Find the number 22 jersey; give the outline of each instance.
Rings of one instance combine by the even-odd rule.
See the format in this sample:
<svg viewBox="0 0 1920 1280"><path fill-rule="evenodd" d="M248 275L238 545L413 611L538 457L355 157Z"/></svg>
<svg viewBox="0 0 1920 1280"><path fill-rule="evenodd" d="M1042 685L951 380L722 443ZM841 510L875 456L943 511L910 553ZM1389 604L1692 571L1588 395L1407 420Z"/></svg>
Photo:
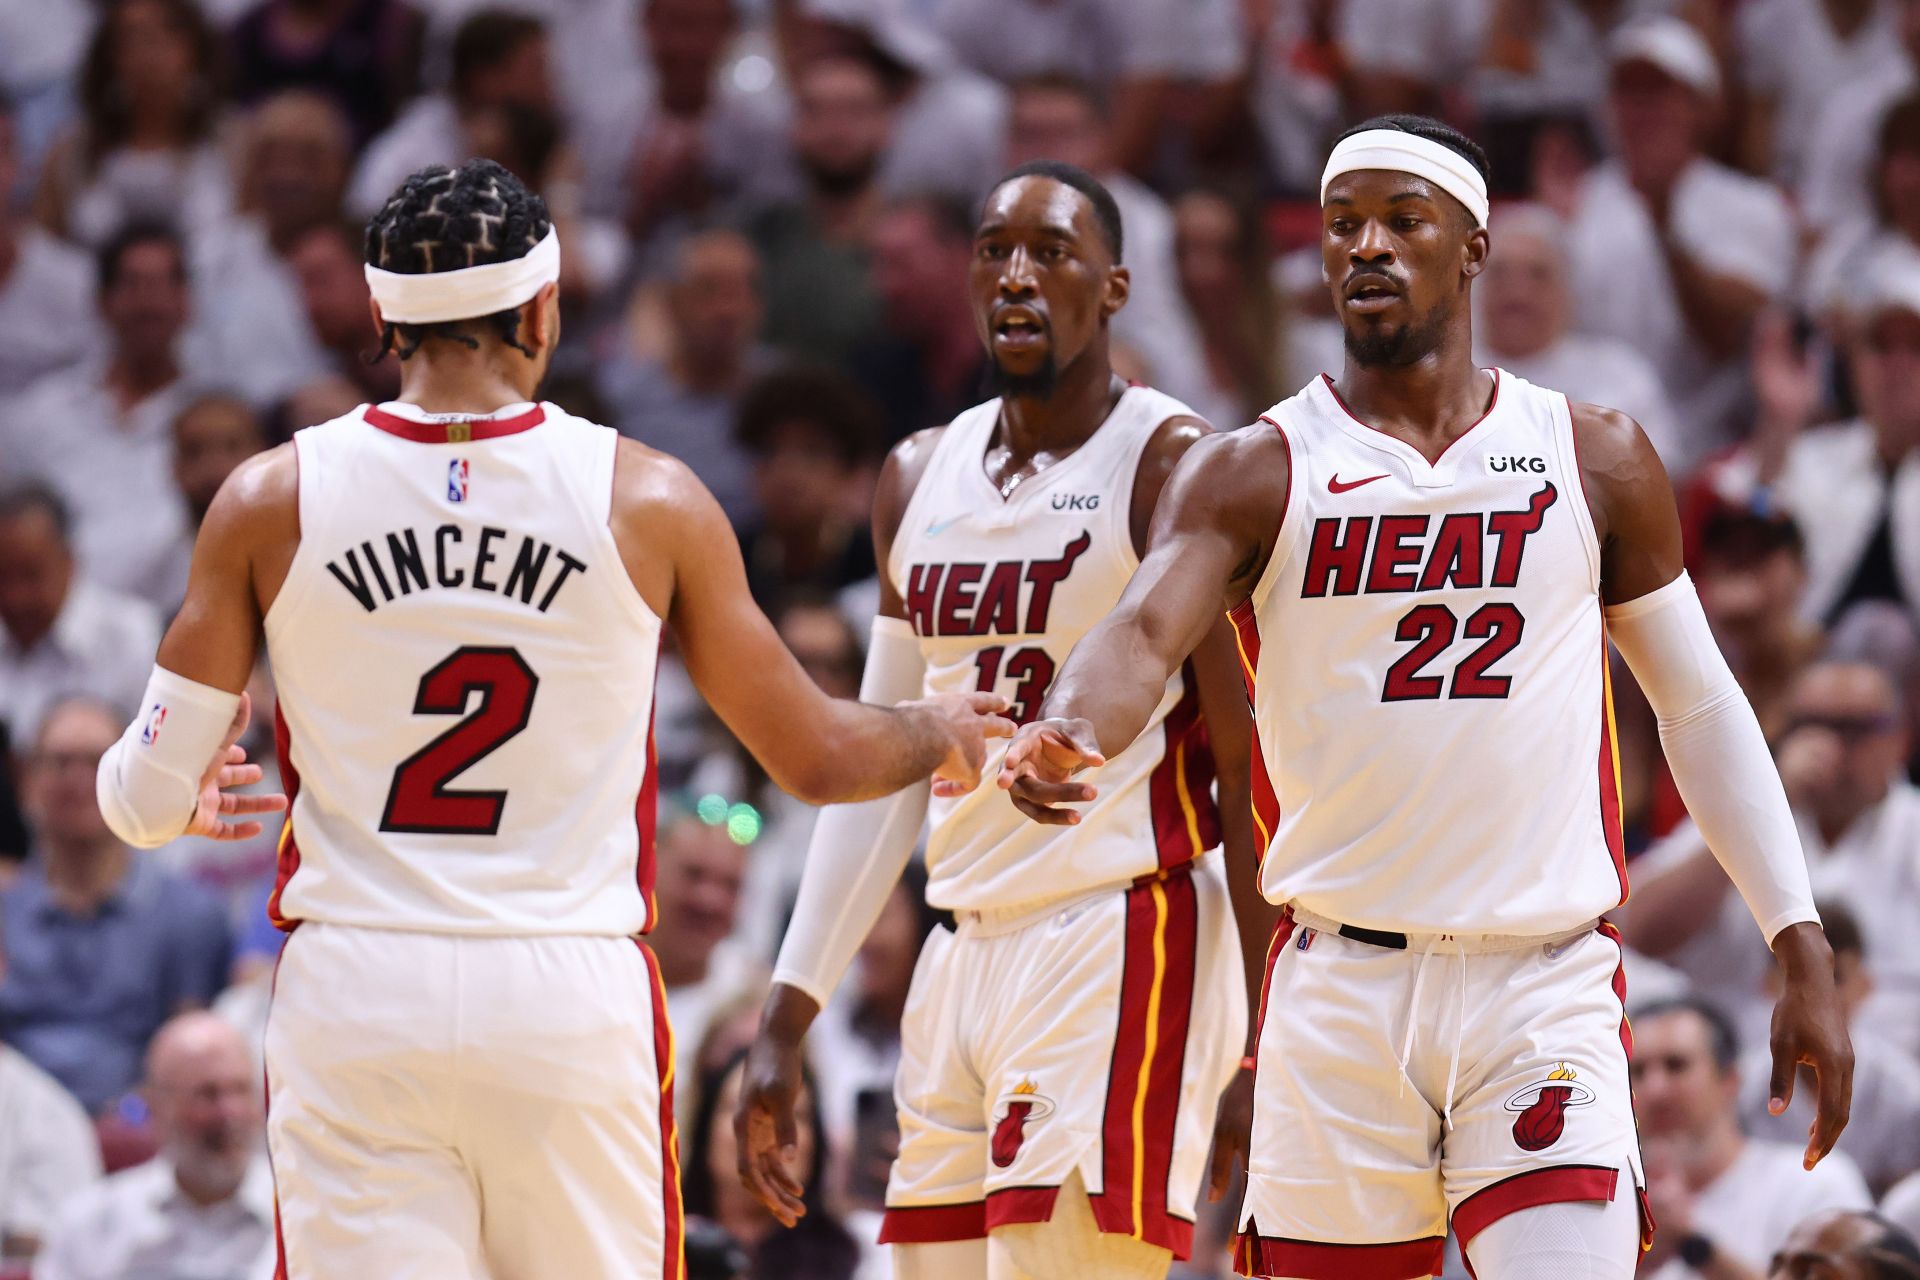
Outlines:
<svg viewBox="0 0 1920 1280"><path fill-rule="evenodd" d="M1411 932L1546 934L1577 927L1625 901L1626 878L1600 588L1600 549L1583 490L1566 396L1494 369L1487 414L1431 463L1408 443L1356 420L1324 375L1264 417L1287 440L1291 486L1273 556L1250 596L1234 612L1256 723L1255 803L1264 895L1358 927Z"/></svg>
<svg viewBox="0 0 1920 1280"><path fill-rule="evenodd" d="M636 935L653 924L653 686L662 624L632 585L609 527L616 434L545 404L511 406L485 418L448 417L393 404L364 408L296 434L301 542L264 625L278 696L282 777L292 800L269 914L284 928L303 919L371 927L483 934Z"/></svg>

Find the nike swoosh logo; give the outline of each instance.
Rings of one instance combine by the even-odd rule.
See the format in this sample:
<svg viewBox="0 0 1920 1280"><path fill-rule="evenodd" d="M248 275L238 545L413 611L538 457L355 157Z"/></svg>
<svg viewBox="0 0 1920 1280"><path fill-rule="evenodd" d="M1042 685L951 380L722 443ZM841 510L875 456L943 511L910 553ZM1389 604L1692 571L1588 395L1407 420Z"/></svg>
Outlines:
<svg viewBox="0 0 1920 1280"><path fill-rule="evenodd" d="M1387 473L1366 477L1344 483L1335 475L1328 480L1328 489L1330 493L1339 494L1388 477Z"/></svg>
<svg viewBox="0 0 1920 1280"><path fill-rule="evenodd" d="M964 515L949 518L945 520L930 522L926 528L924 535L930 537L937 536L963 519Z"/></svg>

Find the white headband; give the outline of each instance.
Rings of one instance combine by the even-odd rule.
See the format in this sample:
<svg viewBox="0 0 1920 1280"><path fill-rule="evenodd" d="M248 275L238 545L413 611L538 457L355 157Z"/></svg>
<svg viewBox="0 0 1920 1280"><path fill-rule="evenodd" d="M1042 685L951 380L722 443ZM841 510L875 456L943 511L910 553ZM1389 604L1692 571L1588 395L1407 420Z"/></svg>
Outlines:
<svg viewBox="0 0 1920 1280"><path fill-rule="evenodd" d="M1323 205L1329 185L1335 178L1352 171L1376 169L1402 172L1424 179L1457 199L1472 214L1478 226L1487 226L1489 207L1484 179L1468 159L1446 146L1423 137L1398 130L1376 129L1355 134L1338 143L1330 156L1322 176L1320 194Z"/></svg>
<svg viewBox="0 0 1920 1280"><path fill-rule="evenodd" d="M384 320L397 323L424 324L475 318L515 308L534 297L544 285L557 281L560 273L560 247L555 230L551 226L544 239L519 259L446 271L419 273L393 273L368 264L364 275Z"/></svg>

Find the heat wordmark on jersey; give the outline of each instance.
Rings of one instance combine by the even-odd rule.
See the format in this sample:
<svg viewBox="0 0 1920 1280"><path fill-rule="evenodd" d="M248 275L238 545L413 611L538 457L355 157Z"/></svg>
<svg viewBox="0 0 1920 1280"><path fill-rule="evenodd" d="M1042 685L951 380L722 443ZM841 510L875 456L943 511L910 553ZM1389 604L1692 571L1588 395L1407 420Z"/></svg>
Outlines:
<svg viewBox="0 0 1920 1280"><path fill-rule="evenodd" d="M1044 634L1056 587L1072 573L1074 564L1091 546L1091 534L1083 529L1056 558L983 563L915 564L910 568L904 600L916 633L925 636Z"/></svg>
<svg viewBox="0 0 1920 1280"><path fill-rule="evenodd" d="M1433 591L1442 588L1515 587L1529 537L1539 532L1548 509L1558 500L1558 489L1549 481L1519 510L1320 517L1314 521L1301 593L1303 598Z"/></svg>

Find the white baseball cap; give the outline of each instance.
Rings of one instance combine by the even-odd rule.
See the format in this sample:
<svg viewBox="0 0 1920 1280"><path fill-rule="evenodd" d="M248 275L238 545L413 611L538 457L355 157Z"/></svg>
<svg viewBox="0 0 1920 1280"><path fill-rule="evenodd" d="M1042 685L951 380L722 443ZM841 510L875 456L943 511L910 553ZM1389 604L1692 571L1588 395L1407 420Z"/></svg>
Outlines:
<svg viewBox="0 0 1920 1280"><path fill-rule="evenodd" d="M1628 62L1643 62L1649 64L1708 98L1717 98L1721 91L1720 71L1712 50L1698 30L1688 22L1672 16L1652 16L1628 22L1612 36L1608 45L1610 66L1617 67Z"/></svg>
<svg viewBox="0 0 1920 1280"><path fill-rule="evenodd" d="M1883 258L1866 290L1862 313L1869 320L1885 313L1899 310L1920 317L1920 254L1908 249L1888 253Z"/></svg>

